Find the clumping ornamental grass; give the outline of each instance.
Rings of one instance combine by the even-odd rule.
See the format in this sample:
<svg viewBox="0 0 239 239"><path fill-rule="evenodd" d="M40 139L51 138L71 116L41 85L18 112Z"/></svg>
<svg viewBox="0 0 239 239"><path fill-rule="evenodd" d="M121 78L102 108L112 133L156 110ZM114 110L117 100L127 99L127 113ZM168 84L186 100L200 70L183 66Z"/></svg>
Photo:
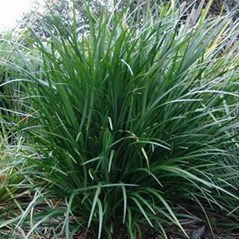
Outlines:
<svg viewBox="0 0 239 239"><path fill-rule="evenodd" d="M44 28L51 36L48 42L42 42L41 38L36 36L31 50L35 54L20 71L24 102L28 120L21 121L21 131L31 143L36 153L27 157L27 165L24 174L32 179L35 190L39 190L27 207L22 211L21 218L15 222L15 230L26 227L25 238L45 233L39 229L46 221L50 226L57 215L60 222L55 230L56 238L64 235L68 238L73 238L73 234L80 231L86 232L89 238L112 238L119 228L125 227L130 238L145 238L143 228L150 227L167 238L168 228L174 225L189 238L180 222L184 218L198 217L206 219L211 228L210 215L213 210L232 215L237 214L238 193L235 188L238 181L238 85L238 41L225 52L224 47L230 39L236 36L236 27L229 27L231 20L230 16L208 19L204 10L193 26L190 22L190 15L185 21L181 20L182 13L169 4L163 5L142 11L136 9L133 13L127 10L106 12L97 17L86 7L89 24L88 30L82 35L77 34L76 23L77 19L73 17L72 29L66 29L60 24L60 20L53 12L48 24L44 23ZM50 209L43 212L41 217L37 216L37 203L39 198L62 198L66 207L47 204Z"/></svg>

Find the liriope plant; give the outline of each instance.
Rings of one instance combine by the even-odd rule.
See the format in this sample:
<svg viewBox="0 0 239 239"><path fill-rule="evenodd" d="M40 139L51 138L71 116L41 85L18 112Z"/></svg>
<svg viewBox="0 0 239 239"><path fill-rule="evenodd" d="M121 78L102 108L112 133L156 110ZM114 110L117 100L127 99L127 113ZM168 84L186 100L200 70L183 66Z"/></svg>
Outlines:
<svg viewBox="0 0 239 239"><path fill-rule="evenodd" d="M120 226L126 228L129 238L145 238L143 228L148 225L167 238L168 226L174 224L189 238L179 220L194 215L195 207L202 213L210 225L210 211L214 208L230 213L233 209L227 202L235 202L239 199L232 184L237 177L236 162L238 155L238 120L237 101L238 58L235 45L224 54L224 47L228 40L236 36L235 28L229 28L230 16L207 20L205 10L193 25L187 20L183 21L179 12L171 5L163 5L156 8L130 12L126 10L106 12L97 17L86 8L89 26L87 31L81 35L77 34L76 24L77 20L73 12L73 29L66 29L60 23L60 19L52 13L52 17L44 26L50 35L53 28L55 33L45 44L40 37L34 37L34 51L39 55L29 59L28 64L20 69L20 73L27 80L22 80L29 118L18 126L20 131L28 137L38 156L28 162L32 167L24 173L36 178L35 183L44 193L42 198L56 197L65 199L66 208L58 234L71 238L76 231L92 232L95 238L111 238ZM56 208L47 215L45 211L42 219L34 222L27 234L27 239L35 232L40 233L38 228L43 221L56 214L62 212L62 207ZM32 215L28 206L17 226L23 226L28 213ZM32 202L32 212L36 205ZM228 164L228 168L221 168Z"/></svg>

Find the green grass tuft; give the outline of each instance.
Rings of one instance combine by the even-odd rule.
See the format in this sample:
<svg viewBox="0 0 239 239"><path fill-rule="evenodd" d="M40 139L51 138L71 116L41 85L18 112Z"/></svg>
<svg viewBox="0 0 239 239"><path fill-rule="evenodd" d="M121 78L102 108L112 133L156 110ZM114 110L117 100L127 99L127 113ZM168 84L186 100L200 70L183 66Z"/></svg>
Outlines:
<svg viewBox="0 0 239 239"><path fill-rule="evenodd" d="M231 20L229 16L209 20L205 18L205 11L192 27L187 21L181 23L179 11L166 5L143 12L132 14L126 11L107 13L97 16L88 10L89 30L81 36L77 36L77 29L64 29L54 14L48 25L44 25L46 32L54 28L57 35L52 34L48 43L43 43L40 38L35 37L33 56L21 73L26 77L28 82L22 81L25 97L28 120L22 122L22 131L30 140L38 156L28 157L25 175L32 178L34 186L38 190L26 209L24 210L16 228L23 224L25 220L30 220L30 227L25 238L29 238L34 233L41 233L40 226L53 217L58 217L61 222L56 233L71 238L74 233L80 231L97 234L96 238L110 238L121 224L126 226L130 238L136 238L143 233L142 228L147 224L166 237L168 225L174 224L186 235L180 220L189 216L204 216L210 225L210 211L221 210L227 214L234 209L238 198L238 193L234 188L238 179L237 173L238 149L238 57L235 44L223 54L224 46L237 34L234 28L229 27ZM65 206L55 208L51 203L49 213L40 209L42 217L38 216L38 198L44 201L54 198L65 198ZM137 17L141 19L140 25Z"/></svg>

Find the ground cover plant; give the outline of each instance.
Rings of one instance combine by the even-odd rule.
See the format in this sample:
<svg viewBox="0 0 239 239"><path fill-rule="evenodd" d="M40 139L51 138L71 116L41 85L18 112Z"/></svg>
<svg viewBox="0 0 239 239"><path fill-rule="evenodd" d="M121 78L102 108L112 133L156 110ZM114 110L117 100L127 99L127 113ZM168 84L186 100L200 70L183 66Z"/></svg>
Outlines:
<svg viewBox="0 0 239 239"><path fill-rule="evenodd" d="M77 33L75 12L73 7L73 21L71 30L63 26L53 11L49 22L42 23L50 38L48 42L42 42L41 38L30 33L23 36L32 44L27 50L27 46L18 51L19 57L23 61L20 65L13 62L11 66L19 75L17 81L20 86L19 100L23 103L24 117L19 119L15 129L25 140L17 151L17 159L12 167L17 170L20 179L16 183L8 182L12 191L12 204L6 206L8 215L2 214L0 224L2 236L10 235L26 238L41 237L72 238L76 235L87 238L116 238L120 231L124 231L126 238L148 238L145 232L150 229L167 239L170 228L176 227L182 235L192 239L181 222L186 219L197 220L205 220L212 231L214 225L210 218L217 213L225 215L238 222L238 121L238 42L234 40L230 47L225 48L230 40L237 37L236 27L229 27L233 16L224 16L213 19L206 18L212 0L192 24L190 16L182 21L182 12L170 3L148 8L136 8L133 12L128 10L105 12L99 16L94 15L85 5L89 25L88 30L81 35ZM23 198L13 191L19 188ZM52 30L58 33L53 35Z"/></svg>

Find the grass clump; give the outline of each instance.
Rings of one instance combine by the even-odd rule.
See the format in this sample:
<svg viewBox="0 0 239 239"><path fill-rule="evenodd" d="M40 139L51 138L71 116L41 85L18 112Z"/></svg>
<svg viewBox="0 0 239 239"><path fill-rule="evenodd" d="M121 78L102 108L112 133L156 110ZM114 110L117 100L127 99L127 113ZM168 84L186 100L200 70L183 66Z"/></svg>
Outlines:
<svg viewBox="0 0 239 239"><path fill-rule="evenodd" d="M29 213L31 226L27 234L27 239L33 233L42 234L40 227L54 215L58 215L60 222L55 236L65 235L69 239L78 231L91 233L96 238L111 238L120 226L124 225L130 238L144 238L143 227L148 225L166 237L168 225L176 225L182 233L187 234L179 221L183 218L204 215L210 226L210 212L214 209L221 210L226 214L235 208L226 202L237 202L238 196L233 186L237 176L238 140L237 82L238 72L238 56L234 47L222 56L223 49L228 40L236 35L235 30L228 28L230 17L205 20L205 11L193 27L187 21L181 22L179 12L171 6L163 6L140 13L141 23L137 18L137 13L119 12L105 13L97 17L88 10L89 30L79 37L76 28L71 29L63 28L53 13L49 28L58 32L45 44L36 36L34 51L38 52L38 58L25 66L24 73L28 80L24 93L29 117L22 130L29 137L38 155L26 160L32 166L23 172L35 180L33 184L40 190L42 199L65 198L65 207L56 207L48 201L49 213L41 209L42 217L33 216L39 212L34 201L23 213L18 226L23 224ZM44 30L48 30L47 23Z"/></svg>

